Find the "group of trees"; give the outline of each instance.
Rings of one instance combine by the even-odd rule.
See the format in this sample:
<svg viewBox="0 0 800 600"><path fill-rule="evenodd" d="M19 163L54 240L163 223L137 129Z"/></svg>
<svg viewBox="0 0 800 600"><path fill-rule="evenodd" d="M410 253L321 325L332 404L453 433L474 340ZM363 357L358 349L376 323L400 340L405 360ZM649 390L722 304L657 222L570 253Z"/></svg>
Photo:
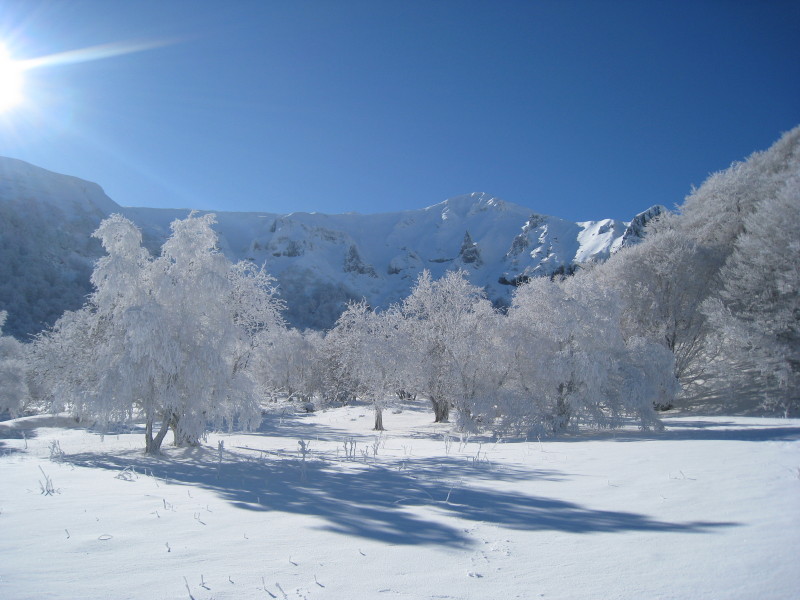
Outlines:
<svg viewBox="0 0 800 600"><path fill-rule="evenodd" d="M745 390L745 399L756 397L765 408L781 410L787 417L800 411L800 132L795 129L794 136L783 140L773 151L784 160L776 165L772 162L766 163L773 171L761 182L765 189L757 203L742 218L738 234L719 272L719 287L703 303L702 312L709 324L711 347L716 353L712 364L715 391L720 394L737 390Z"/></svg>
<svg viewBox="0 0 800 600"><path fill-rule="evenodd" d="M376 316L361 305L350 307L328 338L352 346L347 353L330 352L328 357L339 357L338 372L347 372L357 390L369 389L372 371L346 367L355 360L370 360L393 366L386 370L395 380L381 382L378 390L393 385L403 394L419 395L431 402L437 420L446 419L448 409L455 408L459 425L508 432L560 429L577 424L612 426L623 416L635 416L644 428L657 424L652 408L701 406L720 411L776 410L789 417L800 412L800 129L796 127L768 149L709 177L674 213L664 213L650 223L643 242L623 249L601 265L587 265L562 281L536 279L520 285L506 314L495 313L483 296L456 272L435 283L424 273L409 297L399 306Z"/></svg>
<svg viewBox="0 0 800 600"><path fill-rule="evenodd" d="M497 312L479 289L469 283L464 272L450 272L436 282L424 271L410 294L400 305L376 314L362 303L351 304L324 341L329 350L325 355L341 381L349 385L354 395L373 399L376 413L375 429L383 429L382 410L391 399L423 398L430 402L435 422L449 420L451 410L460 429L491 431L499 435L547 434L582 425L607 427L619 424L623 417L633 417L643 429L658 425L654 406L671 400L677 391L672 356L659 345L640 337L623 337L619 297L596 288L591 277L580 276L559 282L539 278L519 287L506 314Z"/></svg>
<svg viewBox="0 0 800 600"><path fill-rule="evenodd" d="M260 421L260 390L249 364L259 353L268 352L269 331L283 326L272 277L248 264L231 265L218 250L213 215L193 216L172 223L172 236L164 243L160 257L153 258L142 246L141 232L126 218L114 215L102 222L95 234L108 254L98 262L91 279L95 290L82 310L67 313L31 346L30 366L39 395L57 409L67 405L77 417L89 416L104 425L142 417L145 424L146 452L157 453L170 427L178 444L197 444L209 424L215 427L249 426Z"/></svg>
<svg viewBox="0 0 800 600"><path fill-rule="evenodd" d="M649 227L647 238L640 244L618 253L593 271L603 287L616 290L624 298L623 323L627 336L636 332L661 344L675 355L675 373L683 389L680 400L684 405L701 404L720 410L737 411L765 408L789 415L800 412L798 377L800 370L800 224L800 127L794 128L766 151L755 153L745 161L712 175L690 195L676 213L664 215Z"/></svg>
<svg viewBox="0 0 800 600"><path fill-rule="evenodd" d="M104 425L140 418L145 423L146 452L158 452L170 428L177 444L197 444L208 427L248 427L260 421L262 407L283 398L308 408L358 399L373 403L376 429L384 429L383 411L395 401L429 402L435 422L453 420L459 428L505 435L545 434L582 426L612 427L632 418L643 428L659 427L656 410L680 402L712 401L726 406L761 406L793 414L799 407L800 324L800 126L767 150L710 177L675 213L665 213L651 223L644 241L618 252L602 265L586 265L568 278L527 280L516 288L510 307L500 313L462 272L450 272L437 281L423 271L407 299L380 312L362 302L351 302L330 332L300 331L285 326L273 278L249 262L231 264L218 250L213 215L176 220L159 256L153 258L142 246L141 232L119 214L104 220L95 234L108 254L97 263L91 280L95 290L81 309L65 313L53 327L28 344L0 336L0 409L14 412L31 403L52 410L70 409L78 418L88 417Z"/></svg>
<svg viewBox="0 0 800 600"><path fill-rule="evenodd" d="M170 429L177 444L198 444L208 427L247 427L259 422L262 408L280 397L309 407L361 399L374 404L376 429L383 429L383 409L400 399L430 402L435 421L455 420L459 428L505 434L545 434L583 425L613 426L624 416L634 416L642 427L657 425L653 405L668 400L674 392L671 355L644 338L622 335L620 298L601 289L586 275L558 282L542 278L519 287L508 313L499 313L463 272L450 272L437 281L425 270L404 302L379 312L362 302L350 303L333 329L325 334L286 328L272 277L249 262L231 264L218 250L213 215L191 216L172 223L172 234L155 258L142 245L141 233L128 219L115 214L101 223L94 235L106 251L91 274L94 291L80 310L66 312L53 326L28 345L0 337L0 370L10 410L18 410L28 397L49 410L69 409L78 419L91 419L101 426L138 419L145 423L145 452L157 453Z"/></svg>

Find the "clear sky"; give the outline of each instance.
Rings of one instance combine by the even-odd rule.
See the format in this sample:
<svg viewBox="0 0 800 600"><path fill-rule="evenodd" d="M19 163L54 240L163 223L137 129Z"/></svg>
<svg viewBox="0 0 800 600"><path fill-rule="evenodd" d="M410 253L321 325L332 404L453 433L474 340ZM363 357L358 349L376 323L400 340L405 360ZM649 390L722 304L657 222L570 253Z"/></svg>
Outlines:
<svg viewBox="0 0 800 600"><path fill-rule="evenodd" d="M544 213L578 221L608 217L626 220L655 203L673 206L710 173L767 146L800 122L800 1L497 0L229 0L86 0L0 0L0 37L14 60L52 57L25 71L24 101L0 115L0 154L99 183L119 205L278 212L307 211L368 213L420 208L459 194L481 190ZM101 45L102 49L61 55Z"/></svg>

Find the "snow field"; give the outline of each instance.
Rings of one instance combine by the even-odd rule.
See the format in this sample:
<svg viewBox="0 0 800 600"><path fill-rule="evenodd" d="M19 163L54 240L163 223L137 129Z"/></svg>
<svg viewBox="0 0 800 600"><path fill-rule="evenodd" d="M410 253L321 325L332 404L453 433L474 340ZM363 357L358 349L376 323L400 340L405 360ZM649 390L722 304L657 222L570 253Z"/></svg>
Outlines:
<svg viewBox="0 0 800 600"><path fill-rule="evenodd" d="M558 439L496 442L478 436L468 439L432 423L429 411L413 408L385 414L383 437L371 432L372 411L358 405L311 414L267 417L260 431L250 434L211 434L201 449L166 448L163 458L144 457L141 432L102 435L54 417L29 417L0 424L0 598L146 598L150 599L305 598L462 598L795 598L800 585L796 561L800 548L800 421L728 417L671 417L664 434L646 434L633 430L582 434ZM41 494L42 468L57 492ZM299 440L310 443L304 462Z"/></svg>

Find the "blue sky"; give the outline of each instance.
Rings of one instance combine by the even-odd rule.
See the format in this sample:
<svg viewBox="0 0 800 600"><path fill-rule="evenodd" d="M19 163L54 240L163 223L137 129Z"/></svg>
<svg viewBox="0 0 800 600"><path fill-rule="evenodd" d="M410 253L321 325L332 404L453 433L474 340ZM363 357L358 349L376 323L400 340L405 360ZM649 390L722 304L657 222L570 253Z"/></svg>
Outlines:
<svg viewBox="0 0 800 600"><path fill-rule="evenodd" d="M26 102L0 117L0 154L96 182L120 205L278 212L306 211L368 213L420 208L462 193L484 191L540 212L578 221L608 217L627 220L656 202L672 207L709 174L768 146L800 121L800 3L773 1L456 1L446 0L200 1L0 1L0 37L16 59L27 59L105 44L133 43L156 47L101 59L45 66L26 71Z"/></svg>

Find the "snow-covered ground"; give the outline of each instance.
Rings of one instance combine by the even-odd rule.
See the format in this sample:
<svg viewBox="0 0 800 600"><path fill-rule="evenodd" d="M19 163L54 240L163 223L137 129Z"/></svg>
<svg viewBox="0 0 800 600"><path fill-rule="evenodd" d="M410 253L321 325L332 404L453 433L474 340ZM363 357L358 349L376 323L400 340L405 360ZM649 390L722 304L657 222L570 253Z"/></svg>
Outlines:
<svg viewBox="0 0 800 600"><path fill-rule="evenodd" d="M163 458L144 457L142 433L99 434L59 417L31 417L0 423L0 599L218 599L629 598L797 598L800 586L800 421L729 417L671 417L663 434L645 434L634 430L584 434L552 441L494 442L481 438L463 439L434 424L428 411L412 408L384 415L388 431L379 438L370 430L373 415L367 407L349 407L310 414L268 418L259 432L248 434L211 434L202 449L167 449ZM310 444L304 462L298 441ZM55 491L46 495L47 477Z"/></svg>

